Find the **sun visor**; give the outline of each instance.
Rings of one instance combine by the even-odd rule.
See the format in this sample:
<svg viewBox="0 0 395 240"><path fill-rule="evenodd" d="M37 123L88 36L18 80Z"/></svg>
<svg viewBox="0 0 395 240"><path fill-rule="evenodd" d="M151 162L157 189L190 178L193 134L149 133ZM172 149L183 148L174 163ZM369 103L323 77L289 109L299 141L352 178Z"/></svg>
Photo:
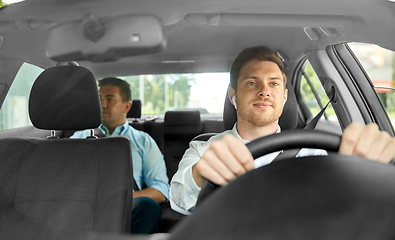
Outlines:
<svg viewBox="0 0 395 240"><path fill-rule="evenodd" d="M50 31L47 44L46 51L47 56L55 61L82 61L87 60L91 62L100 62L115 61L121 58L126 57L154 53L162 51L166 46L166 41L163 34L162 25L161 21L157 17L150 15L126 15L109 18L98 18L91 14L85 16L83 20L71 22L55 26Z"/></svg>

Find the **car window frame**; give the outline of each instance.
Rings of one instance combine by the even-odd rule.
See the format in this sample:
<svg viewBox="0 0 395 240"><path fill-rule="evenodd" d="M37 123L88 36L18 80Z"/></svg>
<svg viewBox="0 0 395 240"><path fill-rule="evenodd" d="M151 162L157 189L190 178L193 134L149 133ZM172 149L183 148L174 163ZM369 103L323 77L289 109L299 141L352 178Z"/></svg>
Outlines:
<svg viewBox="0 0 395 240"><path fill-rule="evenodd" d="M376 123L380 129L388 132L391 136L395 136L395 132L389 117L386 111L382 105L371 81L368 75L355 55L347 44L347 43L334 45L332 49L338 60L338 63L342 65L345 72L342 76L348 88L352 92L360 111L364 118L365 124L372 123Z"/></svg>
<svg viewBox="0 0 395 240"><path fill-rule="evenodd" d="M306 81L309 81L308 77L305 71L307 63L310 62L308 58L304 57L305 58L301 59L295 70L294 78L292 80L294 88L296 99L298 103L299 109L298 113L299 117L298 128L304 128L305 125L315 117L319 113L312 113L310 108L306 104L301 91L302 78L305 77ZM318 121L315 129L334 133L340 135L342 132L342 126L341 121L336 110L334 106L332 106L333 109L337 118L337 121L334 121L328 118L327 110L324 111L323 116L325 118L322 118ZM334 90L328 91L322 78L317 76L319 75L314 68L313 69L319 80L321 85L324 89L326 95L327 101L322 102L322 96L318 93L316 88L308 83L310 87L315 93L313 93L315 101L318 106L320 111L330 102L330 105L334 104L336 97L333 101L329 102Z"/></svg>

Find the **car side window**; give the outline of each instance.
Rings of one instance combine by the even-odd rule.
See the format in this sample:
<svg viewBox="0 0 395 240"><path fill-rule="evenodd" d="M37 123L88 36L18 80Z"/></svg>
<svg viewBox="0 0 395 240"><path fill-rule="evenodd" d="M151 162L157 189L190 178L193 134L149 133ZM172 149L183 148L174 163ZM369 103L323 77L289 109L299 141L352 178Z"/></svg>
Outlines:
<svg viewBox="0 0 395 240"><path fill-rule="evenodd" d="M44 69L28 63L24 63L20 68L13 82L1 107L0 114L0 131L3 130L16 128L21 127L29 126L33 124L31 124L28 112L28 102L30 91L35 80L38 76Z"/></svg>
<svg viewBox="0 0 395 240"><path fill-rule="evenodd" d="M395 52L378 46L373 44L359 43L348 43L349 46L360 63L369 77L373 85L377 95L382 105L386 111L390 119L393 126L395 126L395 79Z"/></svg>
<svg viewBox="0 0 395 240"><path fill-rule="evenodd" d="M299 94L301 101L303 114L306 116L307 120L311 120L315 115L319 113L324 106L330 101L317 75L308 60L306 60L301 70L299 82L297 92L298 90L297 97ZM327 121L333 122L338 124L338 119L334 110L331 104L329 104L322 117Z"/></svg>

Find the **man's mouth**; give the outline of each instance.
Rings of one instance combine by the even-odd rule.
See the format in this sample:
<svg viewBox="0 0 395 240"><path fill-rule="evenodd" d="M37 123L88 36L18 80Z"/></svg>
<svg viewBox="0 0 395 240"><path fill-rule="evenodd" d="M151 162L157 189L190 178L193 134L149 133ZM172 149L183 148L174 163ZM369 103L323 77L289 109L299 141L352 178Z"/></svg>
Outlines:
<svg viewBox="0 0 395 240"><path fill-rule="evenodd" d="M268 102L258 102L253 104L255 106L253 107L262 108L270 108L274 106L270 103Z"/></svg>

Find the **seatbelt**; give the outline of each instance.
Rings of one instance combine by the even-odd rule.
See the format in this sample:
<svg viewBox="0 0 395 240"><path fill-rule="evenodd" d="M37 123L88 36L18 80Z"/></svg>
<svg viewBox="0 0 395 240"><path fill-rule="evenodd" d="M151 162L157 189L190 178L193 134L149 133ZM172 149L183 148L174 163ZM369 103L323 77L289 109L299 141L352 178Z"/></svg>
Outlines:
<svg viewBox="0 0 395 240"><path fill-rule="evenodd" d="M309 130L314 130L319 120L322 116L329 105L333 100L335 96L335 94L334 90L332 96L329 101L314 118L302 129ZM299 152L300 152L301 148L297 149L283 150L272 162L289 158L295 158Z"/></svg>
<svg viewBox="0 0 395 240"><path fill-rule="evenodd" d="M94 131L94 135L98 137L99 138L101 138L106 137L106 136L100 128L95 128ZM134 192L135 191L140 191L140 189L137 184L133 176L132 186Z"/></svg>
<svg viewBox="0 0 395 240"><path fill-rule="evenodd" d="M94 131L94 136L98 136L96 137L101 138L106 137L102 130L99 128L95 128Z"/></svg>
<svg viewBox="0 0 395 240"><path fill-rule="evenodd" d="M329 101L313 119L303 128L306 130L311 130L315 129L316 126L319 120L322 116L329 105L334 99L335 93L335 91Z"/></svg>

